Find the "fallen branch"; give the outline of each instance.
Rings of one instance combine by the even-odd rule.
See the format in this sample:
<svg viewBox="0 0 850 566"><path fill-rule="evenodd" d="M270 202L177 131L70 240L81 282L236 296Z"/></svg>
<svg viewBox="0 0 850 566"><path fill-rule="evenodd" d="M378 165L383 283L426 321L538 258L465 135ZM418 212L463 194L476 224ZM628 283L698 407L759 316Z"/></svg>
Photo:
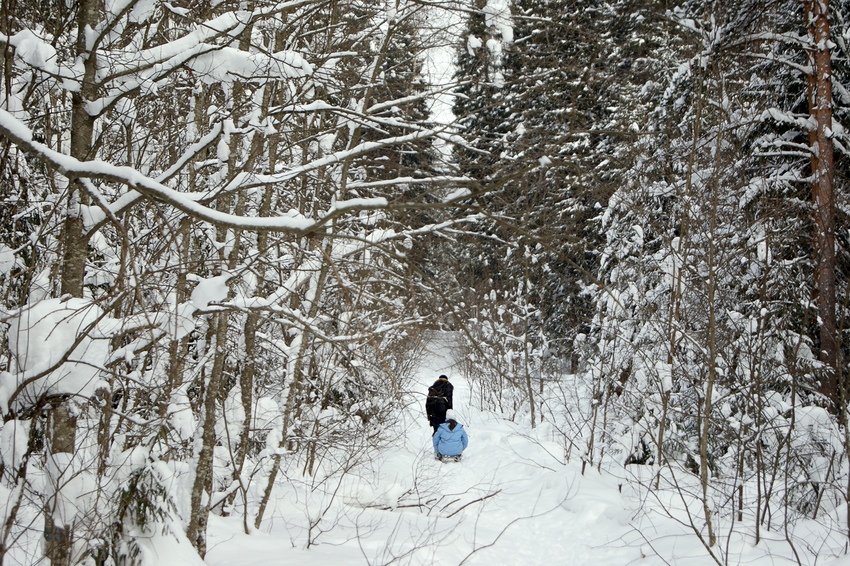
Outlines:
<svg viewBox="0 0 850 566"><path fill-rule="evenodd" d="M467 507L475 503L483 501L487 499L495 496L501 492L501 490L497 490L497 491L477 499L469 502L459 508L455 511L448 515L447 518L449 518L453 516Z"/></svg>

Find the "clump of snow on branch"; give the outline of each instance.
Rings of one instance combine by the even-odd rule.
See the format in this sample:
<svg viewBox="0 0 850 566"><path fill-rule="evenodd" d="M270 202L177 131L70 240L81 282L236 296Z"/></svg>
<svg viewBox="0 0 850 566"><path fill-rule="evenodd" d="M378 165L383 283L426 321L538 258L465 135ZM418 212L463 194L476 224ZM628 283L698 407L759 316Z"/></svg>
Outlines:
<svg viewBox="0 0 850 566"><path fill-rule="evenodd" d="M194 307L199 310L203 310L209 308L212 303L220 303L226 300L229 292L227 282L233 277L229 274L226 274L200 280L191 295L191 302Z"/></svg>
<svg viewBox="0 0 850 566"><path fill-rule="evenodd" d="M8 275L10 271L14 268L17 263L17 260L13 250L4 244L0 244L0 276L4 275Z"/></svg>
<svg viewBox="0 0 850 566"><path fill-rule="evenodd" d="M15 469L19 468L27 449L31 426L31 421L27 420L22 420L12 419L2 425L0 429L0 462L5 466Z"/></svg>
<svg viewBox="0 0 850 566"><path fill-rule="evenodd" d="M511 22L511 13L508 0L489 0L483 10L485 15L485 22L488 28L491 27L495 28L501 36L501 40L505 43L513 43L513 28Z"/></svg>
<svg viewBox="0 0 850 566"><path fill-rule="evenodd" d="M26 307L10 320L8 339L9 348L17 365L17 372L4 375L0 387L0 407L7 412L10 399L19 388L24 388L25 397L30 399L43 395L72 395L89 396L103 384L98 375L109 353L109 340L106 325L112 319L103 319L102 312L97 305L86 299L73 298L68 300L48 299Z"/></svg>
<svg viewBox="0 0 850 566"><path fill-rule="evenodd" d="M227 47L202 54L188 61L187 65L194 71L198 73L202 81L208 84L244 80L253 77L261 77L269 79L277 79L296 78L306 76L313 73L313 67L298 54L290 51L283 51L269 56L259 53L251 53L233 48Z"/></svg>
<svg viewBox="0 0 850 566"><path fill-rule="evenodd" d="M474 35L470 34L467 39L467 51L470 56L474 55L474 51L482 46L482 42L481 39Z"/></svg>

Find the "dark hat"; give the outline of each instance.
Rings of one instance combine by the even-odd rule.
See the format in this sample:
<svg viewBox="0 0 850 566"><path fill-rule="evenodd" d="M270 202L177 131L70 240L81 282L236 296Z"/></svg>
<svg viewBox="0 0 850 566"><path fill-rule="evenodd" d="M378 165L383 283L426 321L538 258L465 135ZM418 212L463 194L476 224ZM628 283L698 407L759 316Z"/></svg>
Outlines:
<svg viewBox="0 0 850 566"><path fill-rule="evenodd" d="M440 379L444 379L448 380L448 377L444 374L441 375L437 378Z"/></svg>

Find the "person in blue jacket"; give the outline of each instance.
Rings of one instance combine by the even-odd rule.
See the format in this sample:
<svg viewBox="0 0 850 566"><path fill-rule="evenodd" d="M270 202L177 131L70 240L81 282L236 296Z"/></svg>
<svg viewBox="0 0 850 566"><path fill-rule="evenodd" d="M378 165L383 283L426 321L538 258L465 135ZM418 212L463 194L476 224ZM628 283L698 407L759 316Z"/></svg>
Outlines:
<svg viewBox="0 0 850 566"><path fill-rule="evenodd" d="M432 437L433 446L435 451L435 458L441 461L450 460L460 461L462 452L466 449L468 443L468 437L463 425L458 422L456 413L452 410L448 410L446 414L446 421L438 426L437 432Z"/></svg>

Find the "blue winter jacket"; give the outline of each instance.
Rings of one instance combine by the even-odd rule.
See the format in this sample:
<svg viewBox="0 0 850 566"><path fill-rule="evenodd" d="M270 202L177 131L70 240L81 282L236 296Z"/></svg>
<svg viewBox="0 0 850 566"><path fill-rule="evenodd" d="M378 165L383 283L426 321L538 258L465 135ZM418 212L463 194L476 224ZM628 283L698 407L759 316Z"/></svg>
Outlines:
<svg viewBox="0 0 850 566"><path fill-rule="evenodd" d="M432 437L433 446L436 453L446 456L456 456L461 454L468 444L468 437L461 423L457 423L454 430L450 430L448 421L440 425L437 431Z"/></svg>

